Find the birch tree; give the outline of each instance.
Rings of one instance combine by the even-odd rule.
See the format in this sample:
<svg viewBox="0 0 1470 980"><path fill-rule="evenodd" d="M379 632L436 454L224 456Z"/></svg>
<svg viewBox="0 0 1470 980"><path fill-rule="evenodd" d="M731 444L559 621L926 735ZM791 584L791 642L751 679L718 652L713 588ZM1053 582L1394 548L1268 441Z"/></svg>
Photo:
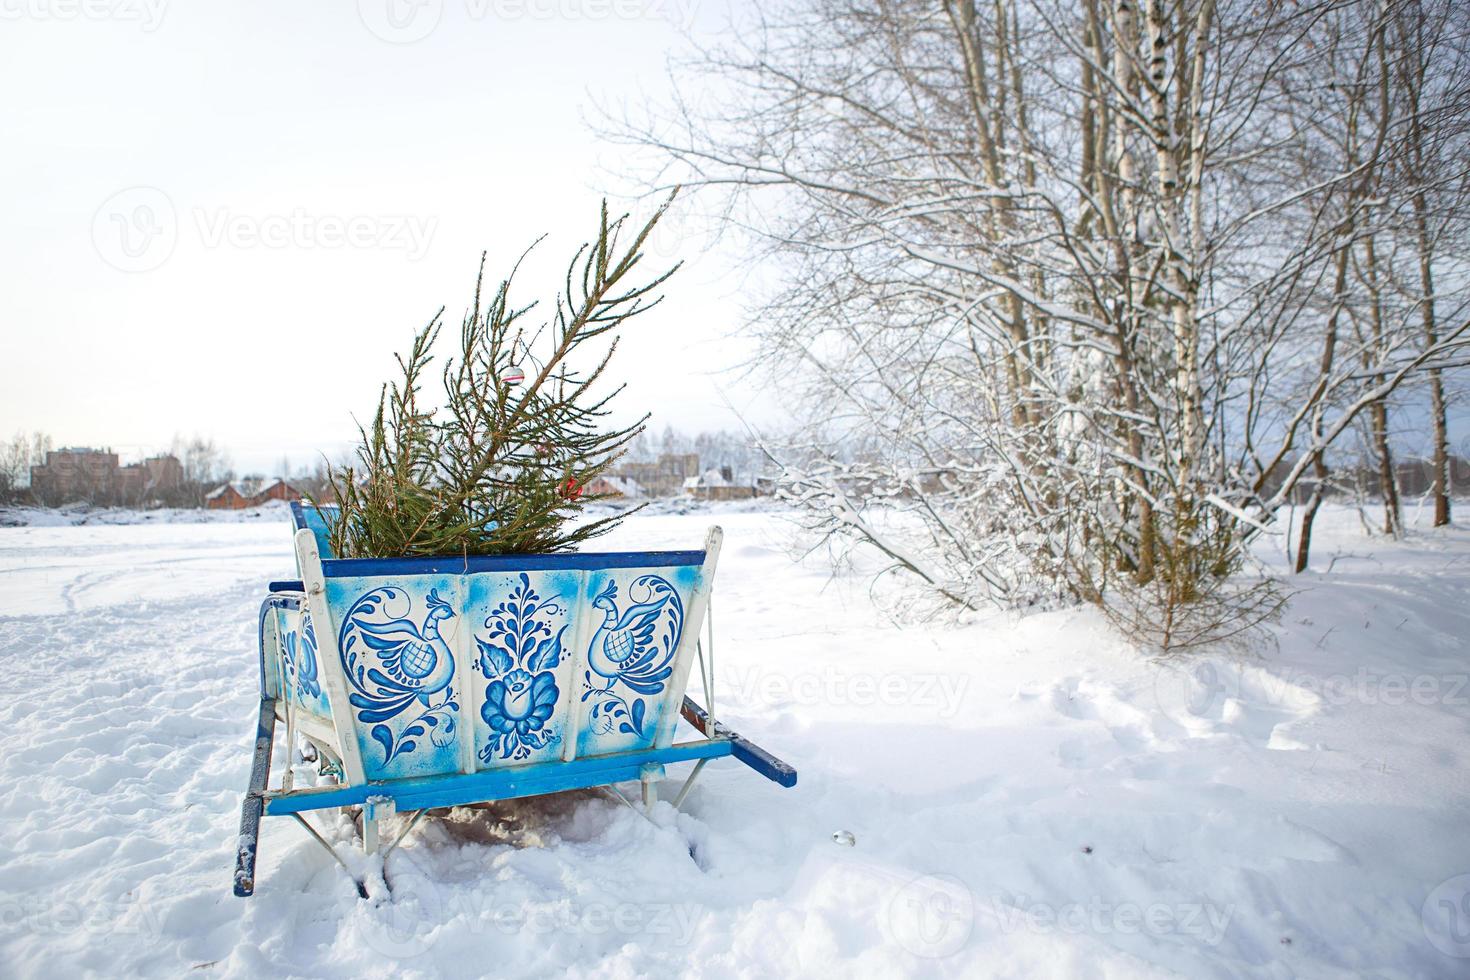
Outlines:
<svg viewBox="0 0 1470 980"><path fill-rule="evenodd" d="M821 535L871 546L945 604L970 607L1079 599L1100 603L1128 631L1169 650L1231 637L1269 615L1278 600L1268 582L1240 573L1249 547L1303 481L1322 474L1330 445L1430 366L1454 361L1468 324L1436 318L1433 335L1372 328L1356 298L1372 287L1390 304L1398 282L1366 246L1394 223L1382 193L1386 147L1404 128L1405 100L1371 101L1372 81L1398 86L1387 39L1394 8L1365 3L1254 4L1229 0L942 0L810 0L765 10L726 44L706 47L689 67L719 89L720 97L616 120L609 134L654 152L657 185L681 183L718 198L717 214L750 236L752 261L777 271L777 285L754 300L751 320L765 366L778 368L808 426L796 444L774 450L788 492ZM1326 91L1343 69L1363 75L1350 92ZM1345 59L1324 74L1322 50Z"/></svg>
<svg viewBox="0 0 1470 980"><path fill-rule="evenodd" d="M1435 347L1446 322L1453 324L1467 315L1464 291L1465 257L1470 254L1470 50L1455 18L1458 7L1452 1L1401 4L1392 8L1388 35L1394 52L1392 86L1395 96L1402 100L1405 123L1393 162L1401 212L1408 202L1401 237L1409 243L1410 270L1400 289L1412 301L1425 347ZM1450 461L1445 373L1436 359L1426 372L1431 430L1432 489L1435 527L1449 525L1451 517L1449 477ZM1436 272L1447 293L1436 295Z"/></svg>

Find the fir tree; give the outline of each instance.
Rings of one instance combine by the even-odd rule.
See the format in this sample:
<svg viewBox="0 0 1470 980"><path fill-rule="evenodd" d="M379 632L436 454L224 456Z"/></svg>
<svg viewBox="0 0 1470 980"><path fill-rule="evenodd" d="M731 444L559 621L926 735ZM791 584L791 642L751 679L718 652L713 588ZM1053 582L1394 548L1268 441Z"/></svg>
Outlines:
<svg viewBox="0 0 1470 980"><path fill-rule="evenodd" d="M420 398L442 325L442 308L415 337L407 355L397 355L400 378L384 386L372 425L362 429L356 465L329 471L329 482L341 509L330 536L334 553L341 557L427 556L547 552L566 549L612 528L626 513L585 521L574 520L586 503L598 499L584 490L614 463L643 428L648 415L626 428L606 424L611 402L624 387L607 385L604 376L618 345L616 332L600 355L579 359L577 351L661 302L655 292L679 266L645 280L634 276L647 238L672 201L672 194L623 250L619 246L628 215L610 221L604 200L596 241L579 248L569 264L564 293L558 295L552 319L531 329L526 322L536 305L515 306L510 297L515 268L487 301L483 302L484 259L482 255L473 304L462 322L458 355L442 369L443 407L424 408ZM588 370L574 366L584 359L594 365Z"/></svg>

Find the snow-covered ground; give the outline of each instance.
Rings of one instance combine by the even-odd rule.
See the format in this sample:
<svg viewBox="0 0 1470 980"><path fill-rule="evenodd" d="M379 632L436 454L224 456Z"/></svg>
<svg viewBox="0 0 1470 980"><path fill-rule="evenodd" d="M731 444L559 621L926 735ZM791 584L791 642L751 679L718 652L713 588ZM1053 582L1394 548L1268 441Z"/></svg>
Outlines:
<svg viewBox="0 0 1470 980"><path fill-rule="evenodd" d="M583 976L1466 976L1470 961L1470 533L1418 531L1407 545L1363 538L1353 513L1329 512L1317 543L1324 573L1307 575L1262 658L1157 665L1122 643L1087 609L991 619L966 627L894 627L871 609L863 583L785 556L794 532L778 515L745 508L635 516L608 546L697 547L708 522L727 528L714 608L719 639L717 713L800 769L799 786L784 791L728 759L710 766L681 814L661 802L650 819L593 791L456 811L424 821L382 867L345 846L339 850L369 880L370 900L292 820L266 821L256 897L230 895L235 836L255 728L255 613L265 582L293 571L284 519L181 524L162 521L0 529L0 975ZM343 845L352 833L345 820L321 823Z"/></svg>
<svg viewBox="0 0 1470 980"><path fill-rule="evenodd" d="M0 527L50 527L116 525L249 523L267 523L289 519L289 505L284 502L273 501L261 506L238 510L209 510L194 508L161 508L142 510L113 507L97 507L79 504L56 508L44 508L29 506L0 506Z"/></svg>

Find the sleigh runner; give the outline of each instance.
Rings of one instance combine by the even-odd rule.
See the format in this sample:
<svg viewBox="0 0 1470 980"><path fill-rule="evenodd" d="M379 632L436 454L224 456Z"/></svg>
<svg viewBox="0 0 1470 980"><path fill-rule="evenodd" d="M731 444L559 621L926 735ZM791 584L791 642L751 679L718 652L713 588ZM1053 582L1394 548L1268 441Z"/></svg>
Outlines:
<svg viewBox="0 0 1470 980"><path fill-rule="evenodd" d="M241 897L253 893L260 819L290 814L325 844L303 815L311 810L361 806L363 848L370 854L379 850L379 823L389 815L438 808L640 781L645 805L652 805L665 765L688 760L697 764L673 802L678 806L709 759L730 755L783 786L795 785L795 769L715 722L709 711L714 649L701 644L721 537L713 527L702 550L337 560L328 547L328 514L293 503L299 581L272 583L259 620L260 709L254 763L242 813L234 889ZM289 768L277 787L270 788L269 772L276 729L286 727L288 749L302 742L314 749L326 785L296 788ZM705 708L684 694L694 662L699 661ZM693 739L674 741L681 718L695 730Z"/></svg>

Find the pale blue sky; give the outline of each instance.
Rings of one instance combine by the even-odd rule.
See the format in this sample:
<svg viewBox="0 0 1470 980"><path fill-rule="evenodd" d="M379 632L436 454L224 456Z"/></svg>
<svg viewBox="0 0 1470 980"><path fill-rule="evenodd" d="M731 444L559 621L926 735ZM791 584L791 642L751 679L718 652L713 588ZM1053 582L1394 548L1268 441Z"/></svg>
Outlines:
<svg viewBox="0 0 1470 980"><path fill-rule="evenodd" d="M317 447L341 446L353 436L351 415L368 413L395 351L442 304L456 326L482 248L496 274L542 231L551 235L523 282L529 299L591 227L600 193L627 164L620 149L599 144L583 120L592 96L613 101L664 91L664 57L682 43L679 29L718 30L725 16L717 0L376 0L359 3L171 3L159 0L0 0L0 127L6 135L0 162L0 263L5 279L0 295L0 434L40 429L64 444L108 444L127 454L164 448L175 433L213 435L243 469L269 469L284 453L303 463ZM754 387L713 373L740 360L738 280L729 256L671 226L656 244L662 257L697 259L673 283L667 304L626 337L617 369L631 384L623 405L688 430L739 425L726 400L761 420L774 412Z"/></svg>

